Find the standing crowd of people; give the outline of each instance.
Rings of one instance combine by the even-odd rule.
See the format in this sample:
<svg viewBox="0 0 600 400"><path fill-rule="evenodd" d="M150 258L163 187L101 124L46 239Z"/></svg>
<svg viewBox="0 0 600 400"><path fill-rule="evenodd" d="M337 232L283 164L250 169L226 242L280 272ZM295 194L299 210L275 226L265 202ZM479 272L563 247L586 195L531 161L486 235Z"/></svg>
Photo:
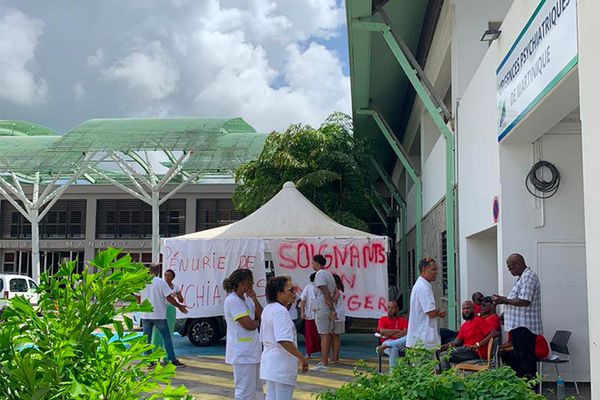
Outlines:
<svg viewBox="0 0 600 400"><path fill-rule="evenodd" d="M308 359L312 353L321 352L321 361L314 367L313 371L324 371L332 364L339 363L341 343L340 335L344 333L345 313L343 298L344 286L341 278L325 269L326 259L321 255L314 255L312 262L313 273L308 284L299 297L290 277L284 276L273 277L268 280L265 291L267 305L263 308L253 288L254 278L251 269L236 269L223 282L223 288L227 293L224 303L224 316L227 327L225 363L232 365L236 400L285 400L292 399L299 368L302 373L308 372ZM171 363L178 367L185 365L176 358L173 346L172 336L177 308L184 313L188 313L179 289L173 282L176 274L171 270L165 271L163 279L159 278L160 268L154 264L149 268L155 276L152 281L139 295L138 301L150 300L154 311L142 314L143 330L149 342L164 348ZM298 349L296 328L294 320L298 316L295 307L300 300L300 317L304 324L306 347L306 356ZM266 398L263 392L263 380L266 385Z"/></svg>
<svg viewBox="0 0 600 400"><path fill-rule="evenodd" d="M269 278L265 290L267 305L263 308L253 289L253 273L247 269L235 270L222 284L228 294L223 305L227 332L225 363L233 366L235 399L257 399L278 400L291 399L299 370L305 374L308 370L308 359L314 353L321 352L321 359L311 370L324 372L332 364L339 363L341 343L340 335L344 333L345 313L343 298L344 286L340 277L326 269L326 259L321 255L314 255L312 262L314 273L310 275L310 282L298 295L290 277L282 276ZM379 319L378 328L380 343L376 350L379 355L388 354L391 371L404 349L419 346L437 351L441 369L449 368L453 364L475 359L485 360L488 356L488 344L493 340L501 341L503 330L508 338L500 347L503 361L514 369L518 377L534 378L536 371L536 361L548 355L548 346L543 337L541 314L540 281L537 275L527 266L522 254L512 254L506 261L508 270L517 280L508 296L495 295L487 296L475 291L471 299L462 302L462 317L464 321L457 333L439 327L438 320L446 317L446 312L437 305L432 284L438 276L438 266L433 258L424 258L418 265L420 275L411 290L409 319L398 315L398 304L394 301L388 302L387 315ZM152 265L151 270L155 275L151 283L140 293L140 301L148 299L155 309L142 315L144 333L150 342L164 347L169 361L179 367L185 366L175 356L172 339L176 308L183 313L188 313L179 289L173 282L175 272L167 269L162 280L159 276L159 267ZM296 328L294 320L297 316L295 309L298 300L304 331L306 356L298 349ZM504 316L497 316L496 305L504 305ZM263 393L263 380L266 384L266 398ZM442 355L451 349L447 358Z"/></svg>

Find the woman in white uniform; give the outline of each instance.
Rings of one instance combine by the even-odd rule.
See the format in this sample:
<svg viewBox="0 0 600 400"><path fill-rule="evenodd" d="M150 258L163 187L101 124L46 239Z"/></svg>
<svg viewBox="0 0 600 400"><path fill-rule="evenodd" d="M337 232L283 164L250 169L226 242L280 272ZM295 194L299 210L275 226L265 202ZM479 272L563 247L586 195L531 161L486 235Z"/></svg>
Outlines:
<svg viewBox="0 0 600 400"><path fill-rule="evenodd" d="M297 348L297 342L296 329L286 307L295 300L294 289L290 278L281 276L270 279L266 287L266 295L268 303L263 311L260 329L260 336L264 347L261 358L260 373L260 378L266 381L266 400L291 400L296 382L299 362L303 373L308 372L308 363L306 359Z"/></svg>
<svg viewBox="0 0 600 400"><path fill-rule="evenodd" d="M258 329L263 309L257 298L253 288L253 278L252 271L247 269L238 269L222 282L224 290L229 293L224 302L224 310L227 327L225 363L233 365L235 392L234 400L260 400L264 399L262 384L259 378L259 364L261 356L261 347Z"/></svg>
<svg viewBox="0 0 600 400"><path fill-rule="evenodd" d="M332 300L335 302L335 309L337 317L334 322L334 331L332 337L332 355L329 364L338 364L340 359L341 339L340 335L345 333L345 307L343 295L344 293L344 286L340 276L337 274L332 274L336 284L336 289Z"/></svg>

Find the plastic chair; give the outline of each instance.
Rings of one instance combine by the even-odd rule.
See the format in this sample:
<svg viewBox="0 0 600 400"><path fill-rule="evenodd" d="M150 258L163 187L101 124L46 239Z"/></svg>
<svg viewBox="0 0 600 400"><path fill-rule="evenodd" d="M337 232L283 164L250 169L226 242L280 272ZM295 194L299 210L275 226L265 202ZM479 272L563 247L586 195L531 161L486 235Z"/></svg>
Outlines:
<svg viewBox="0 0 600 400"><path fill-rule="evenodd" d="M487 355L487 360L474 360L474 362L467 362L454 365L453 369L454 368L460 371L479 372L477 371L488 370L493 368L497 368L498 364L498 358L499 338L496 337L488 342Z"/></svg>
<svg viewBox="0 0 600 400"><path fill-rule="evenodd" d="M570 353L567 345L572 333L571 331L557 330L554 335L550 343L550 347L553 352L547 357L538 361L538 373L543 381L543 364L545 363L554 364L557 375L559 375L558 365L560 364L569 363L569 367L571 367ZM579 396L579 391L577 381L574 381L576 392ZM558 353L566 356L566 358L561 358L555 355L554 353ZM542 394L542 385L540 382L539 389L539 393Z"/></svg>

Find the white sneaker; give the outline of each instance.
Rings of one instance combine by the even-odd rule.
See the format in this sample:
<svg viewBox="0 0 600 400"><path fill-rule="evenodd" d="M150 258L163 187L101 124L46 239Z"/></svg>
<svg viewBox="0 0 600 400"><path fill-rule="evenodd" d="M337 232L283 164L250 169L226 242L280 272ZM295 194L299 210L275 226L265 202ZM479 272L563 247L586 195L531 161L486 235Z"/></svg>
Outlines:
<svg viewBox="0 0 600 400"><path fill-rule="evenodd" d="M321 363L323 362L319 362L312 368L310 369L313 371L325 371L329 368Z"/></svg>

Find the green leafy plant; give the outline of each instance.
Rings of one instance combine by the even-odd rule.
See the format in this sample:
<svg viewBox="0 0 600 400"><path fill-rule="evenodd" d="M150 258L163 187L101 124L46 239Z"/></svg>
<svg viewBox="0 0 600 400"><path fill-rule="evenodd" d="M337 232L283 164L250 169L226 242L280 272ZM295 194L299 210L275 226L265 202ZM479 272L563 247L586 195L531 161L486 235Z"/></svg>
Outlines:
<svg viewBox="0 0 600 400"><path fill-rule="evenodd" d="M388 400L453 400L457 399L468 400L493 399L514 400L536 400L545 398L532 391L530 384L534 383L517 377L512 369L505 367L462 376L457 370L450 369L439 374L435 373L437 363L431 351L416 348L407 350L406 356L399 359L391 374L379 374L371 368L361 365L355 369L356 380L333 391L318 395L319 400L365 400L369 399Z"/></svg>
<svg viewBox="0 0 600 400"><path fill-rule="evenodd" d="M173 399L190 398L185 387L174 388L169 385L176 368L170 364L162 366L157 362L165 355L161 350L145 355L154 346L146 344L146 337L133 332L133 321L124 314L136 311L147 311L152 309L147 301L140 305L136 303L134 293L141 291L153 278L142 264L132 263L130 255L123 255L118 249L109 249L99 253L89 265L98 272L74 274L76 262L68 262L60 266L58 273L53 275L43 274L38 291L40 298L37 310L24 297L14 297L3 312L0 324L0 392L6 400L34 400L99 399L108 400L149 399ZM149 363L156 363L154 367L148 369Z"/></svg>
<svg viewBox="0 0 600 400"><path fill-rule="evenodd" d="M238 210L248 214L254 211L265 203L280 190L285 182L293 181L299 190L320 209L338 222L358 229L367 230L372 211L370 204L373 189L367 170L368 153L366 143L353 136L351 118L347 115L340 113L332 113L318 129L305 125L291 125L284 133L274 132L268 136L265 146L258 159L245 164L236 171L236 180L237 186L233 194L233 203Z"/></svg>

